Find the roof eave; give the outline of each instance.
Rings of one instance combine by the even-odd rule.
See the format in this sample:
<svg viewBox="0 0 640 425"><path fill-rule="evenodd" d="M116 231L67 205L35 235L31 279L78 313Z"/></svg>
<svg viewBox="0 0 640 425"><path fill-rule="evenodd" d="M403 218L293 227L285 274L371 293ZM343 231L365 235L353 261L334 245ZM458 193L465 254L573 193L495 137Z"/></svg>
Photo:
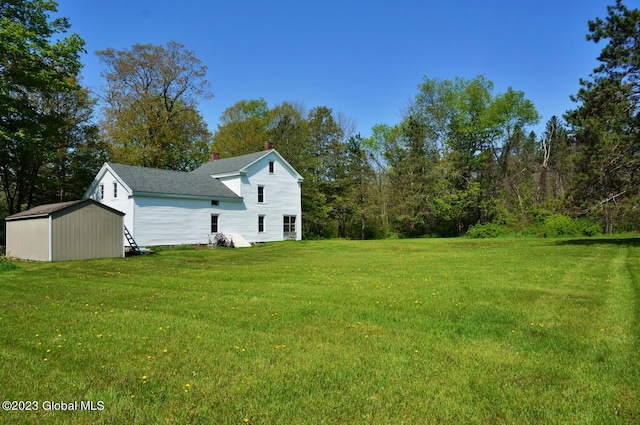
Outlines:
<svg viewBox="0 0 640 425"><path fill-rule="evenodd" d="M241 171L227 172L228 173L211 174L210 176L217 179L220 178L236 177L245 176L248 174L246 170L239 170Z"/></svg>
<svg viewBox="0 0 640 425"><path fill-rule="evenodd" d="M53 213L40 213L42 214L28 215L20 215L16 217L12 217L10 216L5 218L5 221L14 221L30 219L39 218L44 218L48 217Z"/></svg>
<svg viewBox="0 0 640 425"><path fill-rule="evenodd" d="M180 194L161 193L153 192L148 192L134 191L131 196L161 198L195 199L202 200L220 200L234 202L241 202L243 198L238 196L233 197L212 195L202 195Z"/></svg>

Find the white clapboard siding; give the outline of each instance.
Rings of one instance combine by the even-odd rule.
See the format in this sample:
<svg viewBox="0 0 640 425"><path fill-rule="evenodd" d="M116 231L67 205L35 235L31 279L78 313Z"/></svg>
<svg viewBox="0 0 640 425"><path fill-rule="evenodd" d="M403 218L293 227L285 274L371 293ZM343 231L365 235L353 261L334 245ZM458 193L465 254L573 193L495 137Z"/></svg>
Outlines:
<svg viewBox="0 0 640 425"><path fill-rule="evenodd" d="M218 176L218 180L235 193L239 197L217 200L219 205L212 205L212 197L154 193L137 193L132 191L124 180L118 176L107 163L103 166L85 195L125 213L124 222L138 244L142 246L190 244L208 244L211 233L211 214L218 215L218 233L237 233L250 242L267 242L284 240L283 223L284 216L296 216L296 239L301 239L301 177L275 150L271 150L252 163L237 171ZM264 203L258 203L258 187L264 187ZM264 216L264 231L259 232L259 216ZM271 160L274 164L273 174L268 171ZM100 193L100 184L104 185L104 197ZM117 193L114 197L114 182L117 186Z"/></svg>

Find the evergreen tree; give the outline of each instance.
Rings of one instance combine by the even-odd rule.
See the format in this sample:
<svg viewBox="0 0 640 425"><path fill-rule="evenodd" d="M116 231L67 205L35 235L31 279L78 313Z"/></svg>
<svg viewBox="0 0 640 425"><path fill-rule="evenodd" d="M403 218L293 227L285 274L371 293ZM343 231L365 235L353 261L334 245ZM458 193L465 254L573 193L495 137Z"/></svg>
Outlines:
<svg viewBox="0 0 640 425"><path fill-rule="evenodd" d="M640 10L627 8L621 0L617 0L615 5L608 6L608 16L604 19L598 18L589 22L589 32L587 39L596 43L607 41L599 56L600 65L593 71L590 80L581 80L581 89L573 99L579 104L576 109L568 112L566 118L574 133L580 152L577 167L578 177L573 195L574 202L585 211L603 218L608 233L614 232L616 218L620 212L619 207L628 202L637 204L640 164L640 27Z"/></svg>

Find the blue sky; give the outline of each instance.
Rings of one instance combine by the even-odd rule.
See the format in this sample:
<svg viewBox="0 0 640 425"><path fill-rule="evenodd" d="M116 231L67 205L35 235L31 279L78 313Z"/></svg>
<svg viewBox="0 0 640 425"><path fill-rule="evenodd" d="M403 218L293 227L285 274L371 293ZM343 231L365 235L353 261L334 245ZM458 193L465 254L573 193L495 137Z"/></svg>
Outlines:
<svg viewBox="0 0 640 425"><path fill-rule="evenodd" d="M170 40L180 41L208 66L208 79L215 97L200 104L200 109L211 131L215 131L222 112L239 100L264 98L271 107L284 101L297 101L307 108L326 106L349 117L363 136L368 136L374 124L394 124L400 121L403 109L417 93L417 86L424 78L453 79L458 76L469 79L482 74L495 83L495 95L510 87L522 91L535 105L542 117L538 131L552 115L560 115L575 106L568 97L578 91L580 78L587 78L595 66L602 46L586 41L587 21L606 16L606 6L615 0L522 0L364 1L356 0L294 1L224 0L195 1L137 0L59 0L58 13L70 19L72 30L86 40L87 54L82 57L84 84L99 90L103 66L96 59L95 51L109 47L117 49L129 48L136 43L163 44ZM638 7L638 0L626 0L628 8Z"/></svg>

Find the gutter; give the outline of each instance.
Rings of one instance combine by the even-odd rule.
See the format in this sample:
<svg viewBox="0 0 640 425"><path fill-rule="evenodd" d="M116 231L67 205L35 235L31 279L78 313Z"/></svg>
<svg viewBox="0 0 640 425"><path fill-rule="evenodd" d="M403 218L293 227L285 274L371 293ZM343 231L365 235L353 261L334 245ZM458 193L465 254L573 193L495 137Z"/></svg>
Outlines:
<svg viewBox="0 0 640 425"><path fill-rule="evenodd" d="M242 202L243 198L239 196L233 197L220 196L208 195L199 195L177 194L171 194L148 192L133 192L130 197L140 196L138 197L159 198L182 199L209 200L217 200L233 202Z"/></svg>

